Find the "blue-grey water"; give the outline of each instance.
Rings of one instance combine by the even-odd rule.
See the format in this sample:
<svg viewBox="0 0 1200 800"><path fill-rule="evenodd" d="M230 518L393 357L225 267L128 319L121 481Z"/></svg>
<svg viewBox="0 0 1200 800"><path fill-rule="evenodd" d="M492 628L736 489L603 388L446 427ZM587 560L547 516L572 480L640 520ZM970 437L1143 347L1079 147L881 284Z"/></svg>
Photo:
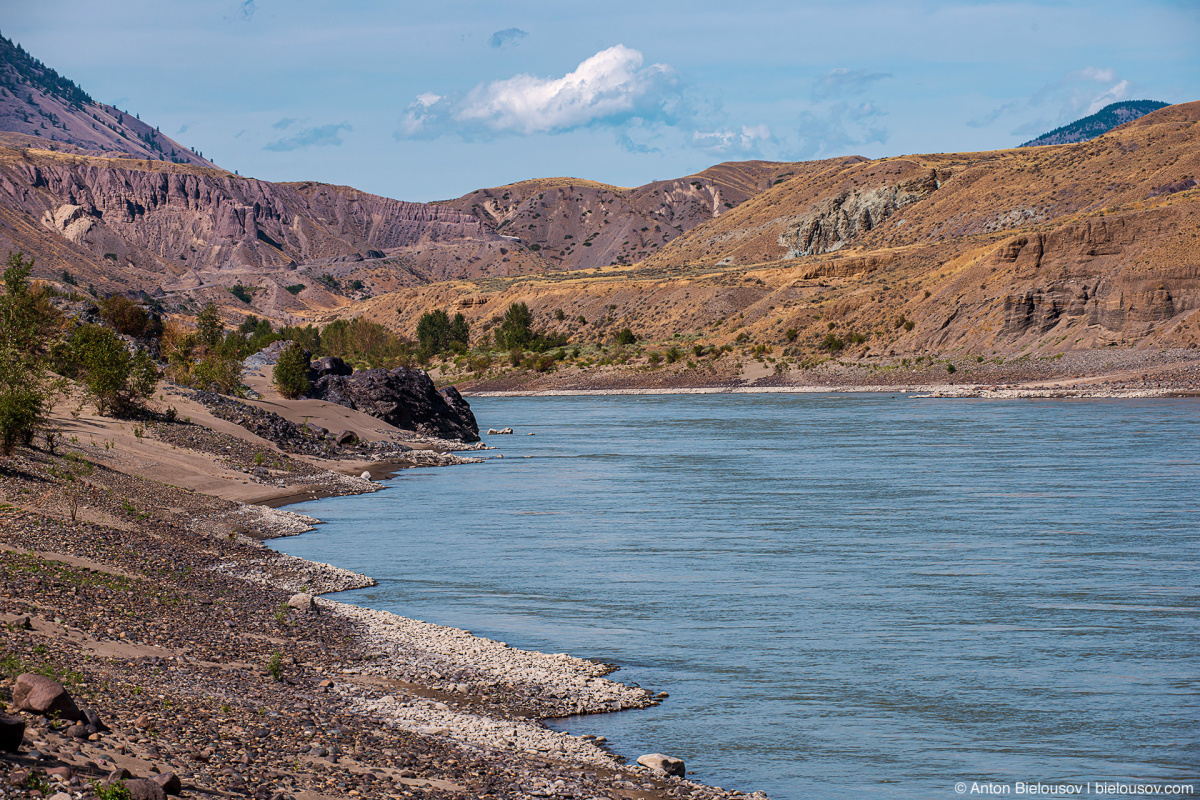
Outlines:
<svg viewBox="0 0 1200 800"><path fill-rule="evenodd" d="M565 720L568 731L602 735L626 758L659 751L684 758L693 779L782 798L953 797L955 782L1194 781L1200 750L1200 400L1080 401L918 399L901 395L773 395L474 398L481 429L512 425L518 435L487 437L506 457L471 466L405 471L374 495L322 500L296 508L327 521L315 532L274 543L283 551L371 574L380 586L341 595L345 600L472 631L519 647L580 655L623 665L613 678L671 693L660 708Z"/></svg>

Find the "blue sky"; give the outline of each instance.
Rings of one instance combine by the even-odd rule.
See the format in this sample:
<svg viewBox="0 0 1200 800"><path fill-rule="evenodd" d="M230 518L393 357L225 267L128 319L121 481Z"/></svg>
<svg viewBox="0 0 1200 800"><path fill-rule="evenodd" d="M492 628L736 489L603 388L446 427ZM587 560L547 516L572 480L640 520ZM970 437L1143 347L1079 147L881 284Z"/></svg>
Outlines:
<svg viewBox="0 0 1200 800"><path fill-rule="evenodd" d="M690 0L507 2L397 2L282 0L130 0L103 4L78 0L40 0L4 10L0 30L94 96L133 113L230 170L270 180L321 180L406 200L434 200L527 178L566 175L628 186L690 174L717 162L755 158L781 160L995 149L1012 146L1120 99L1200 100L1200 3L1195 0L1029 0L1021 2L866 0L727 3Z"/></svg>

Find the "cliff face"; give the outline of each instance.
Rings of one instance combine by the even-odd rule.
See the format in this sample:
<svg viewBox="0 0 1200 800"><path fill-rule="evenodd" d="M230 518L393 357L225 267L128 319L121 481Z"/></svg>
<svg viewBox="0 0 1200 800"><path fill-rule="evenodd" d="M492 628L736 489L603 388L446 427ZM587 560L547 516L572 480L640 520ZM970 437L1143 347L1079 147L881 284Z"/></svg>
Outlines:
<svg viewBox="0 0 1200 800"><path fill-rule="evenodd" d="M80 157L36 150L0 148L0 245L38 255L38 275L56 279L64 270L104 291L186 292L192 300L229 299L222 291L238 282L264 289L261 299L273 298L267 307L254 306L259 313L333 307L347 299L328 290L336 284L362 280L367 292L376 278L385 289L440 279L518 273L543 266L534 258L514 252L509 259L508 241L484 227L478 219L449 207L398 201L342 187L311 183L279 184L239 177L224 172L153 161ZM287 297L276 289L304 285L304 295ZM206 286L218 292L209 297Z"/></svg>

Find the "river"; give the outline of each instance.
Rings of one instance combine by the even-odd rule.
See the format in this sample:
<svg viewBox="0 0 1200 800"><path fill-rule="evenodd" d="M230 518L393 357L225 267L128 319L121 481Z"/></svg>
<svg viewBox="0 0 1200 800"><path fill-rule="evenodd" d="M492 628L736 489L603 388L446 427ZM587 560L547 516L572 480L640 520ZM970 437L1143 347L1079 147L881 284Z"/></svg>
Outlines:
<svg viewBox="0 0 1200 800"><path fill-rule="evenodd" d="M463 629L523 648L569 653L622 665L613 678L671 694L659 708L555 722L572 733L604 735L621 756L659 751L685 759L691 779L777 798L951 797L957 782L1178 781L1197 778L1200 742L1200 400L949 400L895 394L799 395L795 394L472 398L480 428L513 426L516 435L485 437L498 448L483 465L405 471L374 495L326 499L293 508L326 521L316 532L272 543L285 552L371 574L380 585L337 598Z"/></svg>

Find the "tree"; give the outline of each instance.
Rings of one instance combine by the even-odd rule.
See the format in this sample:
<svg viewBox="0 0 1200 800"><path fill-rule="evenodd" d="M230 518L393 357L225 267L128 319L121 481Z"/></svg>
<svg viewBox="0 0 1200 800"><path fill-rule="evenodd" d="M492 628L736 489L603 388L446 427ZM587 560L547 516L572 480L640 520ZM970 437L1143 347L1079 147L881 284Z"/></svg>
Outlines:
<svg viewBox="0 0 1200 800"><path fill-rule="evenodd" d="M417 336L420 349L430 354L438 354L448 349L450 340L450 319L446 311L441 308L421 315L417 327Z"/></svg>
<svg viewBox="0 0 1200 800"><path fill-rule="evenodd" d="M449 330L449 341L452 349L460 349L455 345L460 345L463 351L469 346L469 325L463 314L459 312L454 317L450 323Z"/></svg>
<svg viewBox="0 0 1200 800"><path fill-rule="evenodd" d="M506 312L500 325L495 331L495 338L498 348L505 349L520 348L528 344L533 338L532 326L533 322L533 316L525 302L511 304Z"/></svg>
<svg viewBox="0 0 1200 800"><path fill-rule="evenodd" d="M9 254L3 277L5 293L0 299L0 450L8 457L18 442L28 444L37 430L46 427L49 410L57 390L57 384L51 378L46 367L47 349L59 323L60 315L50 304L44 287L31 285L28 279L34 262L19 251Z"/></svg>
<svg viewBox="0 0 1200 800"><path fill-rule="evenodd" d="M144 349L132 354L119 336L111 330L99 325L84 324L76 328L65 342L55 350L54 358L56 366L61 373L80 382L92 400L100 414L125 414L138 406L152 394L159 376L157 367Z"/></svg>
<svg viewBox="0 0 1200 800"><path fill-rule="evenodd" d="M198 332L201 344L208 348L214 348L221 343L224 329L218 310L214 303L209 302L197 317Z"/></svg>
<svg viewBox="0 0 1200 800"><path fill-rule="evenodd" d="M307 376L307 372L309 365L309 358L306 352L299 344L292 342L279 356L273 370L273 382L280 394L288 398L296 398L311 390L311 384Z"/></svg>

